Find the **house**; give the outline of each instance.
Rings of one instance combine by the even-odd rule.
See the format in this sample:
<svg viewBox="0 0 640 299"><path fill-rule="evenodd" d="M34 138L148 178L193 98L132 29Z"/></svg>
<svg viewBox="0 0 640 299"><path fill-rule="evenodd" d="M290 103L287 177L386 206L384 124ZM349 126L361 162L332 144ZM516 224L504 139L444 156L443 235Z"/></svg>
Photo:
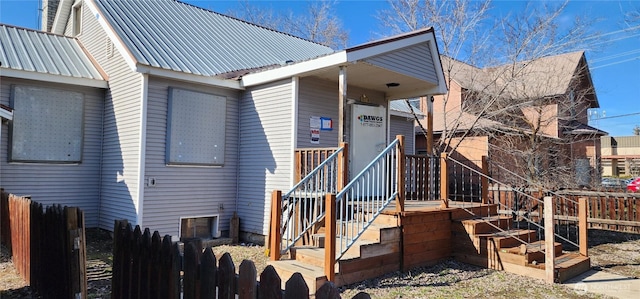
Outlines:
<svg viewBox="0 0 640 299"><path fill-rule="evenodd" d="M73 38L0 24L0 42L2 46L0 73L0 101L3 120L1 134L0 184L6 191L18 194L29 195L47 205L57 203L81 207L86 213L86 225L98 227L101 159L102 153L101 142L105 97L105 91L108 87L107 76L83 49L80 43Z"/></svg>
<svg viewBox="0 0 640 299"><path fill-rule="evenodd" d="M4 65L12 57L2 57L2 104L12 108L15 114L12 126L3 126L2 143L18 149L20 123L39 123L39 115L14 104L33 94L34 102L51 106L46 116L62 122L59 128L75 128L66 139L44 138L21 157L3 147L0 184L9 192L32 195L35 200L82 206L87 212L87 225L111 230L115 219L123 219L177 238L217 236L229 230L229 221L235 211L240 217L240 229L246 239L261 242L268 231L271 190L288 190L295 183L294 155L295 149L337 147L340 142L349 142L352 176L363 167L400 132L414 137L414 129L405 112L390 109L390 100L443 94L446 90L433 28L420 30L340 50L330 48L178 1L44 0L43 26L50 34L3 26L5 30L69 42L80 57L62 63L73 69L59 74L51 70ZM31 61L42 57L49 44L22 40L9 33L4 39L32 52ZM13 76L14 72L35 73L27 79ZM44 148L61 150L51 156ZM51 96L63 104L53 106ZM369 131L357 131L367 123ZM76 118L58 117L65 114Z"/></svg>
<svg viewBox="0 0 640 299"><path fill-rule="evenodd" d="M602 154L602 176L630 176L634 177L640 175L640 136L601 136Z"/></svg>
<svg viewBox="0 0 640 299"><path fill-rule="evenodd" d="M493 178L509 180L515 176L504 173L511 171L525 178L542 177L547 186L564 187L559 184L588 185L599 179L600 151L600 136L606 133L588 125L587 109L599 107L584 52L575 52L493 67L480 68L446 57L442 57L443 66L447 71L449 93L445 96L435 96L433 100L433 127L436 140L440 138L443 151L452 151L459 158L479 165L482 156L487 156L493 166ZM418 133L416 144L417 152L426 151L426 141L423 134ZM522 180L512 180L516 184L523 184Z"/></svg>

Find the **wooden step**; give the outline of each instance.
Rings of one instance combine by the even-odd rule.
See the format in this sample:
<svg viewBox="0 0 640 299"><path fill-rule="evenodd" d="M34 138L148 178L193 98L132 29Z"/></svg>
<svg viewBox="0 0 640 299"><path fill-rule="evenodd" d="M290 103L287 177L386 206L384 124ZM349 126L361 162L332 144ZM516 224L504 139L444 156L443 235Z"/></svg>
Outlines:
<svg viewBox="0 0 640 299"><path fill-rule="evenodd" d="M282 289L284 289L286 281L289 280L292 275L297 272L302 275L309 289L310 294L315 294L315 291L321 287L327 280L323 268L307 264L294 260L282 260L278 261L269 261L268 264L273 266L280 277L282 281Z"/></svg>
<svg viewBox="0 0 640 299"><path fill-rule="evenodd" d="M519 246L523 243L520 240L531 243L537 241L536 231L532 230L513 229L505 231L492 233L488 234L481 234L475 235L481 238L487 238L489 247L490 246L489 250L499 250L503 248L507 248Z"/></svg>
<svg viewBox="0 0 640 299"><path fill-rule="evenodd" d="M496 216L478 218L459 220L453 222L454 229L459 230L461 229L471 235L480 234L492 233L498 231L498 227L503 230L508 230L511 226L512 218L507 216L500 216L496 215Z"/></svg>
<svg viewBox="0 0 640 299"><path fill-rule="evenodd" d="M591 268L590 262L590 258L581 255L576 253L567 253L557 258L555 267L557 275L556 280L562 283L587 271Z"/></svg>
<svg viewBox="0 0 640 299"><path fill-rule="evenodd" d="M544 263L545 255L544 251L545 247L545 243L544 239L539 241L533 242L527 245L523 244L519 246L511 248L504 248L499 251L502 253L506 253L523 257L520 261L523 261L523 265L533 263ZM562 255L562 246L560 242L555 242L554 245L555 256L559 256Z"/></svg>
<svg viewBox="0 0 640 299"><path fill-rule="evenodd" d="M493 204L478 206L477 207L478 203L474 203L472 207L466 207L463 209L453 209L451 215L451 220L456 220L471 219L479 217L485 217L498 215L498 210L497 205ZM464 205L464 203L460 203L452 202L449 207L455 207L459 205Z"/></svg>

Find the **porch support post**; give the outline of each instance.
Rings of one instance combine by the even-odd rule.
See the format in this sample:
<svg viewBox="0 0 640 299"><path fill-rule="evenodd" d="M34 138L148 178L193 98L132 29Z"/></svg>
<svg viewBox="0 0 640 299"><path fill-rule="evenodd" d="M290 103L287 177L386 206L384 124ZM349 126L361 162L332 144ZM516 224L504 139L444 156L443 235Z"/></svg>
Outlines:
<svg viewBox="0 0 640 299"><path fill-rule="evenodd" d="M426 102L427 112L427 135L426 137L427 145L426 151L428 155L433 155L434 140L433 131L433 103L434 99L433 96L427 96L425 101L423 102Z"/></svg>
<svg viewBox="0 0 640 299"><path fill-rule="evenodd" d="M326 213L325 218L325 247L324 270L328 281L335 282L336 242L336 194L327 194L325 200L325 209Z"/></svg>
<svg viewBox="0 0 640 299"><path fill-rule="evenodd" d="M544 225L545 247L545 278L546 282L550 283L554 283L555 279L555 256L554 245L555 241L554 230L554 218L553 197L548 196L544 198Z"/></svg>
<svg viewBox="0 0 640 299"><path fill-rule="evenodd" d="M578 230L579 240L579 251L582 256L588 257L588 223L587 219L588 215L588 211L587 198L581 197L579 200L578 210L579 220L578 226L579 232Z"/></svg>
<svg viewBox="0 0 640 299"><path fill-rule="evenodd" d="M347 98L347 71L346 66L341 66L339 72L339 116L338 135L339 139L338 142L345 142L345 127L346 121L345 110Z"/></svg>
<svg viewBox="0 0 640 299"><path fill-rule="evenodd" d="M401 135L397 135L396 137L399 141L397 145L397 191L398 193L396 197L396 212L404 212L405 198L405 154L404 149L405 139L404 141L405 136Z"/></svg>
<svg viewBox="0 0 640 299"><path fill-rule="evenodd" d="M272 192L271 205L272 209L271 213L270 240L269 244L270 258L272 261L276 261L280 259L281 237L282 239L281 233L282 205L282 192L279 190L275 190Z"/></svg>
<svg viewBox="0 0 640 299"><path fill-rule="evenodd" d="M346 186L348 173L348 160L349 154L348 149L349 151L348 143L344 142L341 142L340 145L343 149L341 153L339 153L338 157L337 185L336 187L338 193Z"/></svg>
<svg viewBox="0 0 640 299"><path fill-rule="evenodd" d="M443 152L440 156L440 188L441 204L441 208L447 208L449 207L448 196L448 187L447 154Z"/></svg>
<svg viewBox="0 0 640 299"><path fill-rule="evenodd" d="M487 156L482 155L482 161L481 159L482 167L482 172L483 176L481 178L481 196L482 204L488 204L488 186L489 182L488 177L489 172L488 169L488 165Z"/></svg>

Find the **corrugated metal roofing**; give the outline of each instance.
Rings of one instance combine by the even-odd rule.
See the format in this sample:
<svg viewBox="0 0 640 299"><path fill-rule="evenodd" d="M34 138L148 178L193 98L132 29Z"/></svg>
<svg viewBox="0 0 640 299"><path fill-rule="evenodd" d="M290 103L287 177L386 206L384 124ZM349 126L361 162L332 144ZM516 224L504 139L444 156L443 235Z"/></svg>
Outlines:
<svg viewBox="0 0 640 299"><path fill-rule="evenodd" d="M410 114L414 113L419 116L424 116L424 115L420 110L415 108L415 107L408 106L405 100L392 100L394 101L390 101L389 106L390 109L396 111Z"/></svg>
<svg viewBox="0 0 640 299"><path fill-rule="evenodd" d="M2 68L79 78L102 80L104 79L75 39L46 33L33 30L0 24L0 60Z"/></svg>
<svg viewBox="0 0 640 299"><path fill-rule="evenodd" d="M332 53L332 49L303 39L261 27L188 4L172 0L136 1L93 0L134 57L137 62L144 65L199 75L212 76L240 70L259 68L291 61L296 62Z"/></svg>

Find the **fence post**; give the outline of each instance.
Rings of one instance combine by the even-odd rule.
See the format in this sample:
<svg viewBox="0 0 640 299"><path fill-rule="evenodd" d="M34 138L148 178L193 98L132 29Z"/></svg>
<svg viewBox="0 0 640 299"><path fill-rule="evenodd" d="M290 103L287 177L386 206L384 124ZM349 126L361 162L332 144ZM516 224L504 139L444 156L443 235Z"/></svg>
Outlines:
<svg viewBox="0 0 640 299"><path fill-rule="evenodd" d="M397 135L396 138L398 139L397 152L397 186L396 207L396 212L404 212L405 198L405 152L404 148L405 144L404 135Z"/></svg>
<svg viewBox="0 0 640 299"><path fill-rule="evenodd" d="M588 255L588 219L587 221L588 213L587 198L580 197L579 200L578 210L579 220L578 228L579 230L579 250L581 255L587 257Z"/></svg>
<svg viewBox="0 0 640 299"><path fill-rule="evenodd" d="M549 283L554 283L555 265L555 254L554 245L555 241L554 230L554 218L553 197L548 196L544 198L544 225L545 247L545 280Z"/></svg>
<svg viewBox="0 0 640 299"><path fill-rule="evenodd" d="M280 227L281 229L282 209L282 192L279 190L274 190L272 193L271 203L272 209L271 213L270 246L270 257L272 261L276 261L280 259L281 251L280 253L281 243L281 234Z"/></svg>
<svg viewBox="0 0 640 299"><path fill-rule="evenodd" d="M449 197L448 188L448 173L447 160L448 158L446 153L441 153L440 158L440 188L441 202L441 208L449 208L448 195Z"/></svg>
<svg viewBox="0 0 640 299"><path fill-rule="evenodd" d="M482 204L488 204L488 186L489 182L488 177L489 172L488 169L488 165L487 156L482 155L482 167L481 188L481 196Z"/></svg>
<svg viewBox="0 0 640 299"><path fill-rule="evenodd" d="M338 155L337 159L338 165L337 164L338 169L337 174L337 185L336 187L338 193L346 186L348 179L348 159L349 155L348 150L349 150L348 143L344 142L341 142L340 145L343 149Z"/></svg>
<svg viewBox="0 0 640 299"><path fill-rule="evenodd" d="M335 279L335 267L336 245L336 198L335 194L327 194L325 202L326 206L325 209L326 213L325 220L325 254L324 265L325 273L327 280L333 282Z"/></svg>

